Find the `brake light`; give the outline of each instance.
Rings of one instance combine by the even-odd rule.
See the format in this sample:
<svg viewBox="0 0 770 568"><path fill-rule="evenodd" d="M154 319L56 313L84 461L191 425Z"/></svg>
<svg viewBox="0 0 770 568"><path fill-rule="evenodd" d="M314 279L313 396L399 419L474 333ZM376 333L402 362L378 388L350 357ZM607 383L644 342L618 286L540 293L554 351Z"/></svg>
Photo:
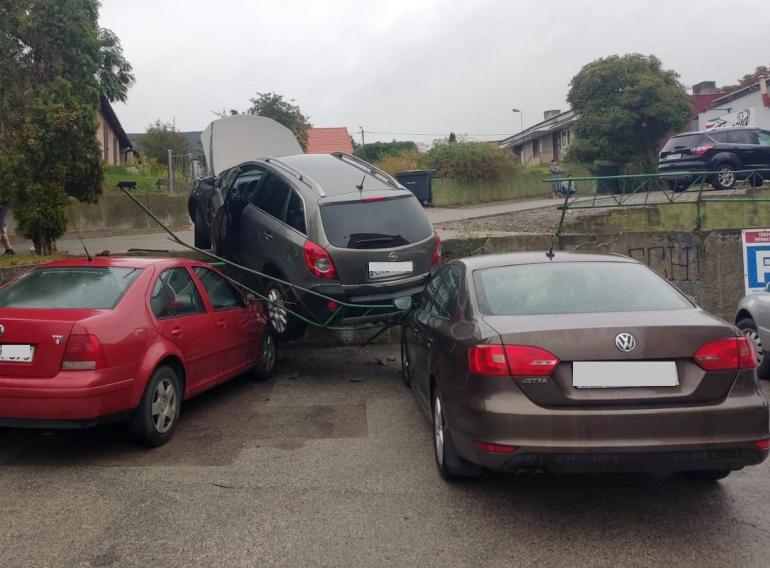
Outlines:
<svg viewBox="0 0 770 568"><path fill-rule="evenodd" d="M362 199L362 202L374 202L383 201L387 198L383 197L370 197Z"/></svg>
<svg viewBox="0 0 770 568"><path fill-rule="evenodd" d="M766 438L764 439L758 440L754 442L755 447L760 450L766 450L770 449L770 439Z"/></svg>
<svg viewBox="0 0 770 568"><path fill-rule="evenodd" d="M513 346L479 345L471 348L469 352L469 366L472 373L481 375L496 376L533 377L550 376L560 363L558 358L542 348L530 346Z"/></svg>
<svg viewBox="0 0 770 568"><path fill-rule="evenodd" d="M711 150L716 146L712 145L701 145L703 146L698 146L691 149L691 153L696 156L701 156Z"/></svg>
<svg viewBox="0 0 770 568"><path fill-rule="evenodd" d="M703 369L709 371L752 369L757 367L756 355L750 341L744 337L737 338L727 338L711 341L702 346L696 353L694 357L697 364Z"/></svg>
<svg viewBox="0 0 770 568"><path fill-rule="evenodd" d="M441 239L438 233L434 233L435 238L434 239L434 245L432 259L432 265L440 264L442 256L441 243Z"/></svg>
<svg viewBox="0 0 770 568"><path fill-rule="evenodd" d="M505 455L515 453L519 448L515 446L504 444L500 444L476 440L474 443L476 449L485 452L494 454Z"/></svg>
<svg viewBox="0 0 770 568"><path fill-rule="evenodd" d="M337 279L336 270L331 257L327 250L310 241L306 241L304 248L304 253L307 265L311 272L316 276L326 279Z"/></svg>
<svg viewBox="0 0 770 568"><path fill-rule="evenodd" d="M106 367L106 363L102 347L96 336L91 334L74 334L69 337L66 345L61 366L61 370L94 370Z"/></svg>

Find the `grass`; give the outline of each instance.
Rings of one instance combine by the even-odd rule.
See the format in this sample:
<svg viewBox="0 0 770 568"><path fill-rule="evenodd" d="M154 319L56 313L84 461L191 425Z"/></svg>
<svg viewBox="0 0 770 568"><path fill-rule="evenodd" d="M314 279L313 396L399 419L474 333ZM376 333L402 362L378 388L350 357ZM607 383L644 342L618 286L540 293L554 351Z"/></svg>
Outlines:
<svg viewBox="0 0 770 568"><path fill-rule="evenodd" d="M33 255L0 255L0 268L7 268L20 266L35 265L62 259L67 258L68 255L61 253L56 253L58 254L43 256Z"/></svg>
<svg viewBox="0 0 770 568"><path fill-rule="evenodd" d="M126 166L110 166L105 168L104 185L105 190L116 190L117 183L121 181L131 181L136 182L136 187L135 191L142 192L158 192L157 181L164 177L161 175L152 175L148 172L142 172L138 169L139 173L130 173Z"/></svg>

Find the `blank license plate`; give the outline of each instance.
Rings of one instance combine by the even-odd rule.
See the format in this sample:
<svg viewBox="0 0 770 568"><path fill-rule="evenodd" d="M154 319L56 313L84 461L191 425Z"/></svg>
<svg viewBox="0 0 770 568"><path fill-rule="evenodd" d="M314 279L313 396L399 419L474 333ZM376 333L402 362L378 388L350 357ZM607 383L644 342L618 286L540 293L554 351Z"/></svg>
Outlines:
<svg viewBox="0 0 770 568"><path fill-rule="evenodd" d="M32 362L33 358L34 348L30 345L0 345L0 361L7 362Z"/></svg>
<svg viewBox="0 0 770 568"><path fill-rule="evenodd" d="M676 387L679 383L675 361L610 362L573 362L573 386L577 388L612 388L635 387Z"/></svg>
<svg viewBox="0 0 770 568"><path fill-rule="evenodd" d="M670 154L665 157L666 160L675 160L683 158L681 153L676 153L674 154Z"/></svg>
<svg viewBox="0 0 770 568"><path fill-rule="evenodd" d="M406 261L404 262L370 262L368 271L369 279L378 279L391 277L400 275L411 274L413 271L413 261Z"/></svg>

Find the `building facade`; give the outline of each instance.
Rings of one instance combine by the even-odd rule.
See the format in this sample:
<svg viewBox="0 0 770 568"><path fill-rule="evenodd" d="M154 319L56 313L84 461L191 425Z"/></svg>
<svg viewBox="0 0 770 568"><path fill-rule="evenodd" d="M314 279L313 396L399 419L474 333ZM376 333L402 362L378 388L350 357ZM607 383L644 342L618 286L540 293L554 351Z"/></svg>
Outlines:
<svg viewBox="0 0 770 568"><path fill-rule="evenodd" d="M734 126L754 126L770 130L770 98L768 94L767 79L762 77L758 82L752 85L722 96L713 100L709 108L699 113L698 122L698 130L704 130L714 128Z"/></svg>
<svg viewBox="0 0 770 568"><path fill-rule="evenodd" d="M532 166L550 163L551 159L562 160L570 146L574 142L576 133L577 115L571 110L564 112L557 110L549 110L544 112L544 120L528 128L517 134L502 140L499 146L514 152L523 166Z"/></svg>
<svg viewBox="0 0 770 568"><path fill-rule="evenodd" d="M99 125L97 133L97 138L102 148L102 157L106 165L117 165L121 164L132 163L134 158L134 151L133 146L110 104L106 98L102 97L100 107L98 111L98 119Z"/></svg>

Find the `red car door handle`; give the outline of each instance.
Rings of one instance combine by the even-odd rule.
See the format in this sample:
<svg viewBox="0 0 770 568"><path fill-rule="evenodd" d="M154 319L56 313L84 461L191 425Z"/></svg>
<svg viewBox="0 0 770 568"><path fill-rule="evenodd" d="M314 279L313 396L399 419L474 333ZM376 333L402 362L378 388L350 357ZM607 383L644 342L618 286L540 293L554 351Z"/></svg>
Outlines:
<svg viewBox="0 0 770 568"><path fill-rule="evenodd" d="M227 323L226 320L218 320L217 323L218 326L221 327L226 327Z"/></svg>
<svg viewBox="0 0 770 568"><path fill-rule="evenodd" d="M171 330L171 335L175 337L181 337L183 332L181 328L176 327Z"/></svg>

